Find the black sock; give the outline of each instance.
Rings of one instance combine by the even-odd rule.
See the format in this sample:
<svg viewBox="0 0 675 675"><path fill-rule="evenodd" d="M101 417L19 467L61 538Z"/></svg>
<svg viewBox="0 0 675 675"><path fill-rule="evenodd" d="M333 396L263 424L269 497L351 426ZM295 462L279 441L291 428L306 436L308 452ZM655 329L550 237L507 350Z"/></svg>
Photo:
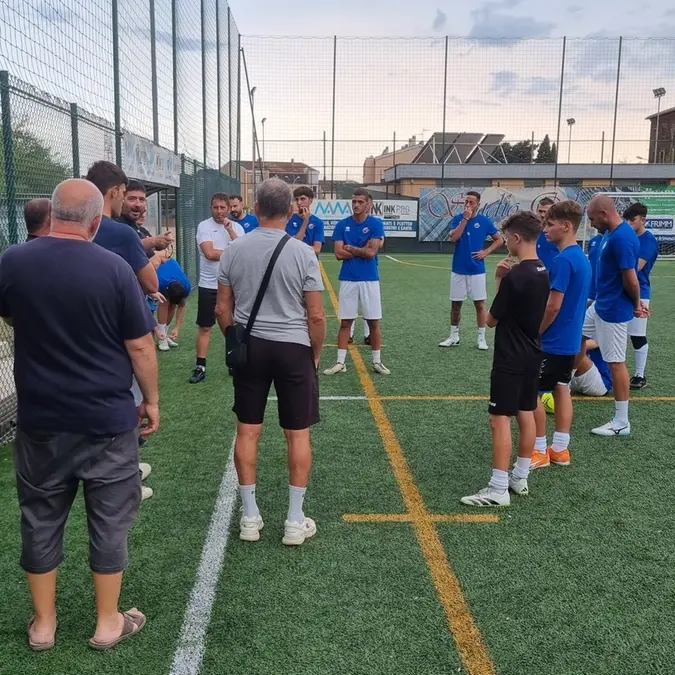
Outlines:
<svg viewBox="0 0 675 675"><path fill-rule="evenodd" d="M200 366L205 369L206 367L206 358L197 358L196 363L197 366Z"/></svg>

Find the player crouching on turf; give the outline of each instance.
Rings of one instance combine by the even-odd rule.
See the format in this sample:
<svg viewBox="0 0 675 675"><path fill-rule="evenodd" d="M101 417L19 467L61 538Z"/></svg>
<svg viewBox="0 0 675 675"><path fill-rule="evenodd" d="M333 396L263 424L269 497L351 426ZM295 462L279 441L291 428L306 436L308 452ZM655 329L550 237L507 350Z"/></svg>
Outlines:
<svg viewBox="0 0 675 675"><path fill-rule="evenodd" d="M497 264L496 277L497 293L487 317L487 326L496 328L489 408L493 450L493 471L489 485L475 494L463 497L461 503L472 506L506 506L510 504L509 488L517 494L523 495L529 493L527 481L536 435L534 412L537 407L539 377L542 355L540 347L540 329L549 296L549 277L536 252L536 242L542 228L541 223L535 214L529 211L521 211L510 216L502 226L510 256ZM508 473L512 453L511 417L516 417L519 429L518 459L512 474ZM514 265L511 256L518 258L520 262Z"/></svg>
<svg viewBox="0 0 675 675"><path fill-rule="evenodd" d="M541 327L541 342L543 355L539 387L540 393L552 392L555 405L555 429L551 447L547 443L545 410L540 400L535 415L537 431L535 447L530 466L531 470L548 467L551 463L562 466L570 465L569 441L573 415L573 408L569 385L572 377L576 357L580 350L582 339L582 332L591 281L591 267L581 247L577 244L576 236L583 214L582 208L576 201L566 200L552 205L545 216L544 233L548 242L556 244L560 253L551 260L549 271L550 283L550 293Z"/></svg>
<svg viewBox="0 0 675 675"><path fill-rule="evenodd" d="M157 348L161 351L168 351L173 347L178 347L177 340L186 309L186 301L191 291L191 284L178 262L171 257L171 248L157 254L161 263L157 270L160 291L168 302L160 304L157 310L159 339ZM167 335L168 327L176 315L176 323L171 335Z"/></svg>

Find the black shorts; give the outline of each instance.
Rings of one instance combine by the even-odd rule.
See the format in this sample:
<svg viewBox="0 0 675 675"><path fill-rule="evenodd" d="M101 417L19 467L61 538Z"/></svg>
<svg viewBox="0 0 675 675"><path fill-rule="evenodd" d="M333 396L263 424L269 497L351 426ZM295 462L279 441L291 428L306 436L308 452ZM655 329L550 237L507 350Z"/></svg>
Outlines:
<svg viewBox="0 0 675 675"><path fill-rule="evenodd" d="M552 392L558 384L567 385L571 382L573 369L574 369L575 356L548 354L544 353L542 362L540 378L538 387L540 392Z"/></svg>
<svg viewBox="0 0 675 675"><path fill-rule="evenodd" d="M217 290L198 287L198 304L196 325L202 328L210 328L214 326L216 321L215 312L217 301Z"/></svg>
<svg viewBox="0 0 675 675"><path fill-rule="evenodd" d="M319 422L319 395L318 380L311 347L294 343L283 343L250 337L248 345L248 364L245 372L234 377L234 404L233 411L241 423L254 425L263 423L264 416L271 385L274 384L278 401L279 424L285 430L300 430L305 429Z"/></svg>
<svg viewBox="0 0 675 675"><path fill-rule="evenodd" d="M534 370L527 373L515 374L493 369L491 375L489 414L514 417L521 411L533 411L537 408L538 394L539 373Z"/></svg>

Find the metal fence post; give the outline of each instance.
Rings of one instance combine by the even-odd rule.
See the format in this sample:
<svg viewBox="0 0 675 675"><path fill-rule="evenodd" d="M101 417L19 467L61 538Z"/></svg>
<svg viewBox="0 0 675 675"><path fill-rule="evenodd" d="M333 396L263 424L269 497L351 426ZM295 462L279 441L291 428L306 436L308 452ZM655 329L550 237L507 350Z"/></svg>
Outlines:
<svg viewBox="0 0 675 675"><path fill-rule="evenodd" d="M228 70L228 148L229 146L228 154L229 170L228 175L232 176L232 162L233 158L232 151L233 147L232 140L232 74L231 53L232 49L231 42L231 11L228 5L227 12L227 34L228 56L227 64Z"/></svg>
<svg viewBox="0 0 675 675"><path fill-rule="evenodd" d="M238 182L241 182L241 35L238 35L238 59L237 74L238 72L237 81L237 166L236 173Z"/></svg>
<svg viewBox="0 0 675 675"><path fill-rule="evenodd" d="M16 244L18 240L18 226L16 196L16 180L14 167L13 137L11 116L9 75L8 71L0 71L0 106L2 125L5 183L5 191L7 200L8 244Z"/></svg>
<svg viewBox="0 0 675 675"><path fill-rule="evenodd" d="M155 4L155 0L149 0L150 20L150 36L151 58L152 90L153 140L155 144L159 144L159 128L158 105L158 91L157 68L156 43L156 27Z"/></svg>
<svg viewBox="0 0 675 675"><path fill-rule="evenodd" d="M177 72L178 68L177 63L177 0L172 0L171 6L172 8L172 42L173 78L173 125L174 147L174 153L178 154L178 81ZM182 162L181 169L184 170L184 162Z"/></svg>
<svg viewBox="0 0 675 675"><path fill-rule="evenodd" d="M115 137L115 148L116 164L121 167L122 159L122 142L121 119L120 76L119 41L119 23L118 0L112 0L112 27L113 49L113 75L114 97L114 115Z"/></svg>
<svg viewBox="0 0 675 675"><path fill-rule="evenodd" d="M217 136L218 150L217 154L218 160L217 166L220 173L222 164L221 145L222 110L221 103L221 60L220 19L220 0L216 0L216 65L217 87L217 117L218 129Z"/></svg>
<svg viewBox="0 0 675 675"><path fill-rule="evenodd" d="M441 168L441 179L444 179L445 169L445 163L443 160L445 156L446 148L446 130L447 108L447 91L448 69L449 36L445 36L445 51L444 74L443 101L442 141Z"/></svg>
<svg viewBox="0 0 675 675"><path fill-rule="evenodd" d="M80 177L80 166L79 141L78 107L76 103L70 103L71 127L72 160L73 170L73 177L78 178Z"/></svg>
<svg viewBox="0 0 675 675"><path fill-rule="evenodd" d="M335 130L336 108L336 67L337 45L337 36L334 36L333 41L333 70L332 93L332 124L331 147L331 198L333 198L335 194L334 174L335 162Z"/></svg>
<svg viewBox="0 0 675 675"><path fill-rule="evenodd" d="M185 260L185 253L184 248L185 246L184 235L182 231L181 217L182 201L184 199L183 192L180 186L176 189L175 208L176 238L177 261L183 268ZM180 168L181 180L185 172L185 156L181 155L180 162L181 170Z"/></svg>
<svg viewBox="0 0 675 675"><path fill-rule="evenodd" d="M565 67L566 45L566 35L563 38L561 65L560 85L559 92L559 102L557 128L555 165L554 174L554 187L558 188L558 172L559 162L558 158L560 149L560 136L563 98L564 77Z"/></svg>
<svg viewBox="0 0 675 675"><path fill-rule="evenodd" d="M617 64L617 70L615 96L614 113L612 137L610 176L610 185L614 185L614 174L615 152L616 132L618 109L618 104L620 80L622 49L623 38L621 35L619 41Z"/></svg>
<svg viewBox="0 0 675 675"><path fill-rule="evenodd" d="M204 167L207 167L207 120L206 97L206 63L205 40L205 0L201 0L200 5L201 45L202 85L202 113L203 135L203 159Z"/></svg>

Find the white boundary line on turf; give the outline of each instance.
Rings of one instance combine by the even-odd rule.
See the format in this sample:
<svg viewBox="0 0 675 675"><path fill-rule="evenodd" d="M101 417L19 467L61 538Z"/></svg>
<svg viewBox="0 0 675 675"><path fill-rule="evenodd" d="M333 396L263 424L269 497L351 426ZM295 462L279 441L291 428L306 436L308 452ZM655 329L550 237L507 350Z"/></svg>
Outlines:
<svg viewBox="0 0 675 675"><path fill-rule="evenodd" d="M212 611L229 534L230 525L237 498L237 476L234 464L235 435L231 447L226 468L221 483L206 539L204 544L195 582L190 597L173 660L170 675L198 675L204 658L206 634L210 623Z"/></svg>
<svg viewBox="0 0 675 675"><path fill-rule="evenodd" d="M321 401L363 401L367 400L367 396L320 396L319 399ZM268 398L268 400L273 401L278 401L278 398L274 396Z"/></svg>
<svg viewBox="0 0 675 675"><path fill-rule="evenodd" d="M401 262L398 259L390 255L386 255L385 257L395 262Z"/></svg>

